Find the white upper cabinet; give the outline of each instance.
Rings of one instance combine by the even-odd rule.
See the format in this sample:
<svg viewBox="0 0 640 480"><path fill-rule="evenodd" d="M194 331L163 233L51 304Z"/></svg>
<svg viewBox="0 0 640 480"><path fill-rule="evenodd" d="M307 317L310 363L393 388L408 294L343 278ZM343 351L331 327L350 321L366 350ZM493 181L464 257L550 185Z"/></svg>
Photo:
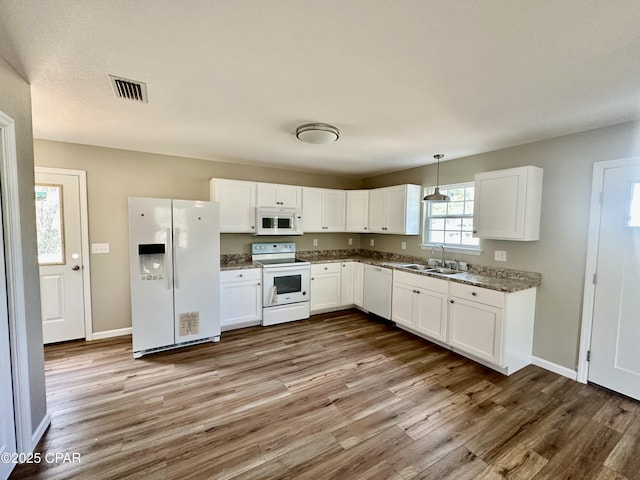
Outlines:
<svg viewBox="0 0 640 480"><path fill-rule="evenodd" d="M369 233L369 190L348 190L346 193L346 232L365 233Z"/></svg>
<svg viewBox="0 0 640 480"><path fill-rule="evenodd" d="M210 181L210 200L220 202L220 231L223 233L255 233L256 182L212 178Z"/></svg>
<svg viewBox="0 0 640 480"><path fill-rule="evenodd" d="M304 232L345 232L346 197L346 192L342 190L307 187L303 187L303 214Z"/></svg>
<svg viewBox="0 0 640 480"><path fill-rule="evenodd" d="M369 192L369 231L373 233L400 234L405 235L418 235L420 231L421 186L408 184L374 189Z"/></svg>
<svg viewBox="0 0 640 480"><path fill-rule="evenodd" d="M543 169L535 166L527 166L475 174L474 223L474 236L479 238L524 241L539 240L539 234L543 173Z"/></svg>
<svg viewBox="0 0 640 480"><path fill-rule="evenodd" d="M293 185L286 185L266 183L257 183L257 206L264 207L279 207L302 208L302 187Z"/></svg>

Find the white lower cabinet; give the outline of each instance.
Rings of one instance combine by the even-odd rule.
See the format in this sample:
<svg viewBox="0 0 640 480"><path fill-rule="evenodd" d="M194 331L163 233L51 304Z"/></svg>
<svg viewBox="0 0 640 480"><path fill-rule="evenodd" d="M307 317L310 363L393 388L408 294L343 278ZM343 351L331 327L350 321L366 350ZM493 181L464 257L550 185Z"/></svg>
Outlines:
<svg viewBox="0 0 640 480"><path fill-rule="evenodd" d="M311 270L310 313L317 313L340 309L341 304L341 297L342 293L341 284L341 262L311 264Z"/></svg>
<svg viewBox="0 0 640 480"><path fill-rule="evenodd" d="M536 289L532 288L512 293L506 293L451 281L441 280L416 274L394 271L392 319L398 326L437 342L505 374L509 375L531 363L535 307Z"/></svg>
<svg viewBox="0 0 640 480"><path fill-rule="evenodd" d="M262 287L261 283L262 273L260 268L229 270L221 272L220 290L221 330L226 331L260 324L262 320Z"/></svg>
<svg viewBox="0 0 640 480"><path fill-rule="evenodd" d="M364 285L364 264L359 262L352 262L353 295L353 304L359 307L363 307Z"/></svg>
<svg viewBox="0 0 640 480"><path fill-rule="evenodd" d="M536 288L508 293L452 282L450 286L449 323L450 328L449 343L456 350L509 375L531 363L535 310Z"/></svg>
<svg viewBox="0 0 640 480"><path fill-rule="evenodd" d="M354 304L354 292L353 271L355 262L341 262L341 306L348 306Z"/></svg>
<svg viewBox="0 0 640 480"><path fill-rule="evenodd" d="M392 306L392 320L400 325L424 335L439 342L447 342L448 294L449 288L448 281L404 272L394 271Z"/></svg>

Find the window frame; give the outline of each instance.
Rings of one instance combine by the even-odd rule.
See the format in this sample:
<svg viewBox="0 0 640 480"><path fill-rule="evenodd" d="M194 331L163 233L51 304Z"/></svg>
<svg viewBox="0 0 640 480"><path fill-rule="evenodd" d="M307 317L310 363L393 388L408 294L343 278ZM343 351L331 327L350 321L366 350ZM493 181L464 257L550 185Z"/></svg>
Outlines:
<svg viewBox="0 0 640 480"><path fill-rule="evenodd" d="M428 240L430 231L429 230L430 218L473 218L473 214L470 215L466 214L432 217L429 216L429 202L423 202L422 217L422 242L420 246L422 250L433 250L433 248L440 245L444 245L445 251L452 252L456 252L473 255L480 255L482 251L479 239L478 245L473 245L451 244L436 242L432 242ZM446 191L450 189L471 186L475 187L475 182L469 181L446 185L439 185L440 191ZM435 190L435 186L424 187L424 195L431 194Z"/></svg>

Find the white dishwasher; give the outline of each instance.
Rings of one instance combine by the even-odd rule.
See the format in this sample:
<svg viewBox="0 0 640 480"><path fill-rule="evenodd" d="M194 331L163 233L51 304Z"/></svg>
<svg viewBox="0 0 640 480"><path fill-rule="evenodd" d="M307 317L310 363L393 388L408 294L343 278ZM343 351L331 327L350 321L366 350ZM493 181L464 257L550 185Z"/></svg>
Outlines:
<svg viewBox="0 0 640 480"><path fill-rule="evenodd" d="M392 274L392 269L370 265L364 265L364 288L363 305L364 309L386 319L391 319Z"/></svg>

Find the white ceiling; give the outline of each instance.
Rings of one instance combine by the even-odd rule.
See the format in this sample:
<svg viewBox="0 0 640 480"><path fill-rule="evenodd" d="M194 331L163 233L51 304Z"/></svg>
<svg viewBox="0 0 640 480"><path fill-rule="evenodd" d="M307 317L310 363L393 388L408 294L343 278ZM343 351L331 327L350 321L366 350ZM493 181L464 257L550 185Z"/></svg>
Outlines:
<svg viewBox="0 0 640 480"><path fill-rule="evenodd" d="M361 177L431 163L433 153L444 153L446 160L640 118L640 0L47 0L0 0L0 41L8 61L32 84L34 136L39 138L206 159L232 158L243 162ZM325 145L302 144L294 137L295 126L311 122L331 123L341 130L340 141ZM107 74L147 82L149 104L115 98Z"/></svg>

